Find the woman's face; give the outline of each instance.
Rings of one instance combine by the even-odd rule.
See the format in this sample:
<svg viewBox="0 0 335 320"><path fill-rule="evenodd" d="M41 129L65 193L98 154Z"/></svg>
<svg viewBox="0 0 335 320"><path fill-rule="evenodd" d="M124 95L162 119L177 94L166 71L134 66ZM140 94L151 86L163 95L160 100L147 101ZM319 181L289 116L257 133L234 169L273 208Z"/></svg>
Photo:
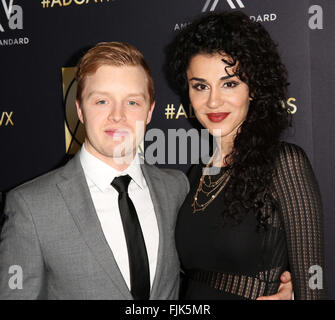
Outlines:
<svg viewBox="0 0 335 320"><path fill-rule="evenodd" d="M235 137L238 129L246 118L248 112L250 100L248 85L235 76L231 76L235 73L235 67L230 67L221 60L224 58L229 61L228 58L219 54L198 54L191 59L187 72L187 76L189 87L189 97L197 118L202 125L214 136L224 138ZM227 66L228 74L225 68Z"/></svg>

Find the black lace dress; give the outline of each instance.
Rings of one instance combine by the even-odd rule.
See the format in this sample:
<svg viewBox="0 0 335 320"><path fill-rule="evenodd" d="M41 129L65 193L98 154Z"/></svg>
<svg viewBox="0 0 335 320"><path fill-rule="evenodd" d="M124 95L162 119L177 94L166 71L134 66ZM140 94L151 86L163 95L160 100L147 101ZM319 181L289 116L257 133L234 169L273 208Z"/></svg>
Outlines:
<svg viewBox="0 0 335 320"><path fill-rule="evenodd" d="M278 202L278 209L274 211L268 203L264 208L270 216L267 222L266 232L257 232L257 220L254 212L249 212L240 224L236 226L227 218L222 227L222 212L224 212L223 189L209 206L202 212L193 213L192 204L202 173L203 166L197 165L192 168L189 177L191 189L180 210L176 225L176 244L184 274L181 291L181 299L254 299L263 295L270 295L276 293L280 284L280 274L287 269L291 272L295 299L326 299L326 291L324 281L316 286L310 286L310 267L317 265L319 272L324 269L323 221L321 200L317 183L307 157L302 149L292 144L283 143L280 154L273 177L272 195ZM213 177L214 182L225 172L223 167L217 177Z"/></svg>

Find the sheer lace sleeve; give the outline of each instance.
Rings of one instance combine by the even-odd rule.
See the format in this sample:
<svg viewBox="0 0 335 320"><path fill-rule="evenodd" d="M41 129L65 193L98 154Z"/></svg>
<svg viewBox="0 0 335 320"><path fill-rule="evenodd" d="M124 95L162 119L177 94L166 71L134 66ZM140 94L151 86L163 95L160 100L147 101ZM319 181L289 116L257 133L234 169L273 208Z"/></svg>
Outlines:
<svg viewBox="0 0 335 320"><path fill-rule="evenodd" d="M324 249L322 205L318 185L309 161L304 151L296 145L284 143L282 148L274 177L274 196L278 201L281 218L284 226L289 258L290 271L292 275L293 287L295 299L301 299L305 300L314 299L327 299L327 294L324 279ZM319 275L319 278L313 277L311 287L309 281L313 274ZM314 270L309 270L313 266L317 266Z"/></svg>

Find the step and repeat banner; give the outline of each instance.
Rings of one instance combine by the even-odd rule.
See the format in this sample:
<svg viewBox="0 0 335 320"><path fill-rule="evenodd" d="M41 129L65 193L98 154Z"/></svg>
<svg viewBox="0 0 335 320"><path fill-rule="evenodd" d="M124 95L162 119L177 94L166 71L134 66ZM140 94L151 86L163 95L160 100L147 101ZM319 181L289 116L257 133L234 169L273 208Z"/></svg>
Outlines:
<svg viewBox="0 0 335 320"><path fill-rule="evenodd" d="M169 129L191 129L194 116L189 106L183 105L169 87L164 76L165 49L177 33L196 17L209 11L240 10L249 15L251 19L262 23L279 45L280 54L289 71L290 89L286 104L293 115L293 128L286 133L286 140L300 145L308 153L320 185L324 205L326 236L326 274L330 298L335 299L335 215L333 193L335 189L335 105L333 97L335 88L335 1L327 0L172 0L0 0L0 137L1 159L0 189L2 200L9 189L59 166L80 147L84 132L77 119L74 102L76 84L73 79L78 58L90 47L100 41L120 41L132 43L143 53L153 72L156 94L156 108L149 128L158 128L167 133ZM177 158L167 164L168 154L164 154L167 159L159 159L159 166L181 169L186 172L191 162L191 154L186 160Z"/></svg>

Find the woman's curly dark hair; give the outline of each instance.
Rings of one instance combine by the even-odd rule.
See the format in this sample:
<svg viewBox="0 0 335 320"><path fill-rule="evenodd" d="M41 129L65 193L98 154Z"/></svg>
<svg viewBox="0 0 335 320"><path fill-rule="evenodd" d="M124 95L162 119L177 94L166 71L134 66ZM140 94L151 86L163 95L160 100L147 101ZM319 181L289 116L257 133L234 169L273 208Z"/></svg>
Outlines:
<svg viewBox="0 0 335 320"><path fill-rule="evenodd" d="M286 98L286 90L288 85L286 68L282 63L277 50L277 46L263 26L259 23L251 21L248 16L240 11L231 12L213 13L200 17L180 32L168 49L168 57L167 64L170 82L173 78L172 85L183 99L188 98L188 83L186 74L191 58L198 54L211 54L222 53L230 57L233 62L222 60L228 64L235 65L235 75L248 85L252 99L246 119L235 139L232 152L229 156L231 175L230 181L225 190L225 199L228 206L228 214L236 223L240 222L245 214L254 209L260 226L265 228L267 217L263 215L261 209L267 201L275 208L276 204L269 191L271 184L275 161L279 153L280 145L280 137L283 132L290 124L290 116L283 102Z"/></svg>

